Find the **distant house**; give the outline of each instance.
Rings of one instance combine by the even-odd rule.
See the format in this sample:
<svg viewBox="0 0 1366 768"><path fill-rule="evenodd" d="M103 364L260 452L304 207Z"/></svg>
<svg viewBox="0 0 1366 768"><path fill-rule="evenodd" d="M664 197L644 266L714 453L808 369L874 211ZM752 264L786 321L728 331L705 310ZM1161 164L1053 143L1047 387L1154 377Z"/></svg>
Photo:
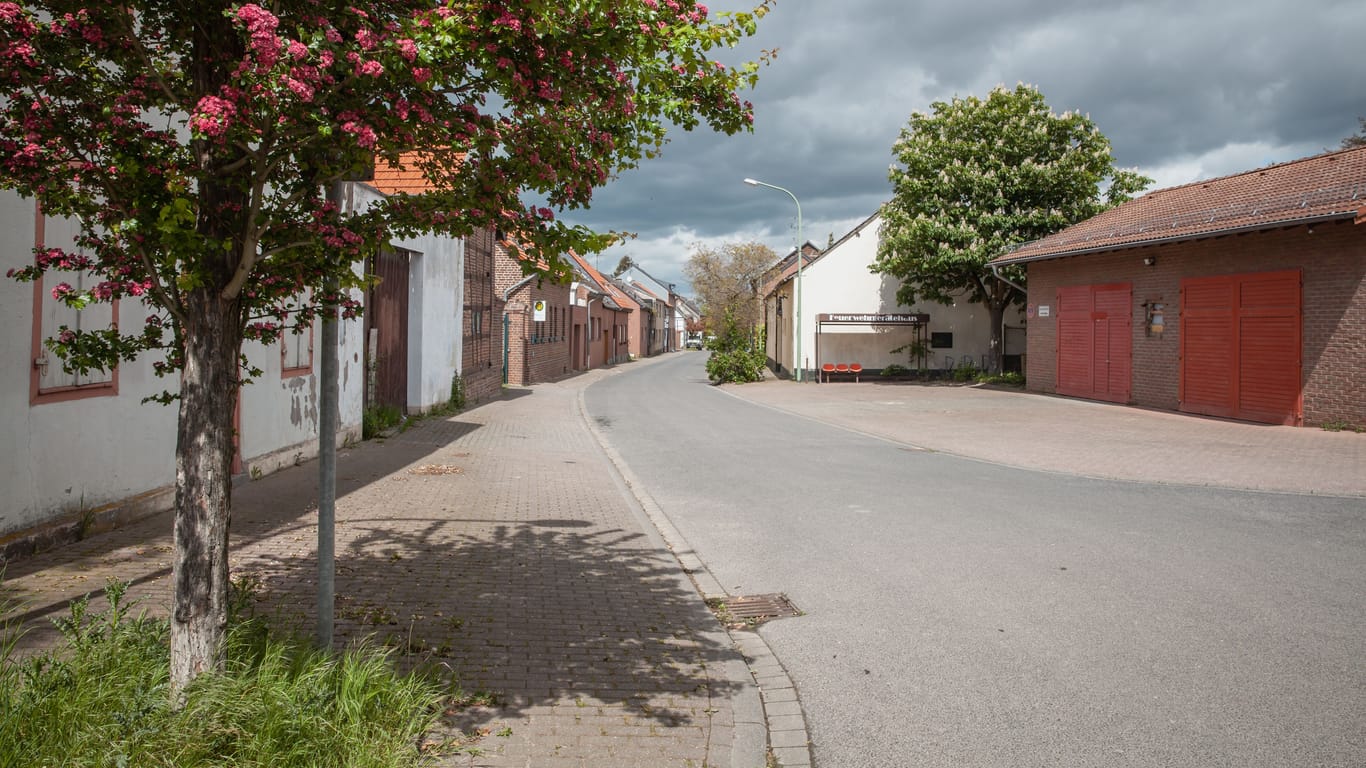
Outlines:
<svg viewBox="0 0 1366 768"><path fill-rule="evenodd" d="M641 284L619 277L612 277L610 281L639 307L635 318L631 320L628 330L632 354L638 357L647 357L660 353L664 348L665 313L672 311L665 302Z"/></svg>
<svg viewBox="0 0 1366 768"><path fill-rule="evenodd" d="M1028 388L1039 391L1274 424L1366 423L1366 165L1366 147L1339 151L1229 176L1152 192L999 258L995 263L1026 265L1028 277Z"/></svg>
<svg viewBox="0 0 1366 768"><path fill-rule="evenodd" d="M408 240L397 240L370 260L366 268L381 279L369 292L366 315L367 403L393 405L406 412L423 412L450 400L453 380L458 376L468 402L478 402L498 395L501 388L501 302L494 286L494 244L498 234L492 229L481 229L469 237L457 239L428 235ZM357 186L358 206L369 204L380 195L420 194L433 188L408 154L402 167L378 163L372 182Z"/></svg>
<svg viewBox="0 0 1366 768"><path fill-rule="evenodd" d="M700 327L702 316L701 310L690 299L674 293L675 316L674 331L674 349L684 349L689 333L689 327Z"/></svg>
<svg viewBox="0 0 1366 768"><path fill-rule="evenodd" d="M948 305L923 301L909 307L899 304L896 295L901 282L889 276L869 271L875 261L880 238L881 216L875 213L824 250L804 258L802 270L801 352L804 364L804 379L818 380L817 372L827 363L857 363L866 369L880 369L892 363L911 368L946 369L968 364L983 369L989 360L991 331L989 310L981 304L961 301ZM782 262L788 265L764 288L764 318L768 359L774 371L791 376L794 340L792 320L796 262L791 253ZM1018 363L1023 347L1023 312L1008 308L1005 325L1007 361ZM913 355L909 346L919 341L921 354Z"/></svg>
<svg viewBox="0 0 1366 768"><path fill-rule="evenodd" d="M564 378L576 369L573 352L574 298L569 283L557 283L537 273L527 274L523 267L528 258L510 238L494 243L495 289L503 303L502 332L505 345L503 379L507 385L522 386Z"/></svg>
<svg viewBox="0 0 1366 768"><path fill-rule="evenodd" d="M649 355L676 350L681 348L674 332L678 322L676 315L674 284L659 280L637 265L633 264L617 276L619 281L631 285L648 300L652 302L652 310L654 323L649 335Z"/></svg>
<svg viewBox="0 0 1366 768"><path fill-rule="evenodd" d="M630 327L640 306L585 259L572 251L568 254L579 279L575 284L576 306L581 306L589 321L576 320L576 329L581 329L583 335L574 342L576 368L595 368L628 361L632 358Z"/></svg>

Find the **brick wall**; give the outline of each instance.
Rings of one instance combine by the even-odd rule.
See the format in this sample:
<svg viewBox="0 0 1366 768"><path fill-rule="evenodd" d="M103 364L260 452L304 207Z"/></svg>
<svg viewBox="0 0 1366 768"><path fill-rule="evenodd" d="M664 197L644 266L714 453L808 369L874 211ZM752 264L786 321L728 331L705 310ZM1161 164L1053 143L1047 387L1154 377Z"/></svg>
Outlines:
<svg viewBox="0 0 1366 768"><path fill-rule="evenodd" d="M502 312L508 317L507 384L520 386L562 378L572 371L570 350L573 316L569 302L569 287L537 278L511 292ZM518 262L513 259L501 243L494 243L494 287L500 297L525 277ZM547 302L547 320L539 323L533 321L533 305L539 299Z"/></svg>
<svg viewBox="0 0 1366 768"><path fill-rule="evenodd" d="M495 288L495 261L494 248L495 232L491 229L482 229L466 238L465 246L464 305L461 374L465 389L466 400L469 405L497 397L501 390L502 341L502 303L500 294Z"/></svg>
<svg viewBox="0 0 1366 768"><path fill-rule="evenodd" d="M1132 283L1133 339L1132 404L1175 410L1178 406L1180 307L1181 278L1302 268L1302 379L1305 423L1311 426L1336 420L1366 426L1366 226L1344 222L1315 225L1312 233L1304 226L1204 240L1036 262L1028 265L1029 306L1036 311L1028 320L1026 372L1029 390L1052 392L1056 389L1056 295L1059 286L1120 282ZM1144 303L1159 302L1166 304L1164 332L1159 335L1147 335ZM1050 317L1037 316L1038 305L1050 306ZM1145 256L1157 259L1153 266L1143 265Z"/></svg>

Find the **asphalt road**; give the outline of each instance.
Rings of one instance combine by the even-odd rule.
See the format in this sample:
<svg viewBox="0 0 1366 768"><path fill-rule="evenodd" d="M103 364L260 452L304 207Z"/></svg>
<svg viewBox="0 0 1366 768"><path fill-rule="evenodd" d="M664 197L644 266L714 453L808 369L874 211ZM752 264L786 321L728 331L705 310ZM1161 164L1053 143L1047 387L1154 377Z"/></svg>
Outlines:
<svg viewBox="0 0 1366 768"><path fill-rule="evenodd" d="M706 384L702 352L626 370L587 389L587 412L730 594L786 593L807 615L767 623L760 630L799 688L819 768L875 766L1366 766L1366 514L1359 500L1103 481L1015 469L906 447L747 403Z"/></svg>

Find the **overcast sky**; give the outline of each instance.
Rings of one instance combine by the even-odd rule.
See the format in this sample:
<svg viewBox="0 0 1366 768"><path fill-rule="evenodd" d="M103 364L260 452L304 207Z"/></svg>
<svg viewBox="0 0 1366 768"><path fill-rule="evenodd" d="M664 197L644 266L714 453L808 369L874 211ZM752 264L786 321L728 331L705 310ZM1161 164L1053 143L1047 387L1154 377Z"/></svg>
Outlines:
<svg viewBox="0 0 1366 768"><path fill-rule="evenodd" d="M779 48L776 62L762 70L759 87L745 96L756 105L754 133L729 137L704 131L674 131L662 155L599 190L592 209L565 216L571 222L638 233L638 238L601 254L598 265L608 270L628 254L651 273L688 291L681 269L694 245L759 240L781 254L795 245L795 205L781 192L742 184L746 176L788 188L801 200L804 238L823 246L831 235L838 239L877 209L890 193L891 145L911 113L955 96L984 95L996 84L1038 86L1053 111L1087 112L1112 143L1117 164L1156 178L1156 189L1334 150L1366 114L1366 2L1359 0L1189 0L1138 2L1067 0L779 0L737 59L753 58L758 49ZM749 8L753 3L719 0L708 5L713 12Z"/></svg>

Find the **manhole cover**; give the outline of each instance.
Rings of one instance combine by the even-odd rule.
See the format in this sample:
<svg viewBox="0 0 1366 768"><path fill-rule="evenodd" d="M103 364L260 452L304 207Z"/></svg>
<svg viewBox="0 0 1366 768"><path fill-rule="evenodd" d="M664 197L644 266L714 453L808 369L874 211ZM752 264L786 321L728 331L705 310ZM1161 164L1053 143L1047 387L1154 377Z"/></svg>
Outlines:
<svg viewBox="0 0 1366 768"><path fill-rule="evenodd" d="M772 619L801 616L805 614L792 604L784 594L766 594L762 595L736 596L709 599L708 604L720 621L730 627L753 626Z"/></svg>

